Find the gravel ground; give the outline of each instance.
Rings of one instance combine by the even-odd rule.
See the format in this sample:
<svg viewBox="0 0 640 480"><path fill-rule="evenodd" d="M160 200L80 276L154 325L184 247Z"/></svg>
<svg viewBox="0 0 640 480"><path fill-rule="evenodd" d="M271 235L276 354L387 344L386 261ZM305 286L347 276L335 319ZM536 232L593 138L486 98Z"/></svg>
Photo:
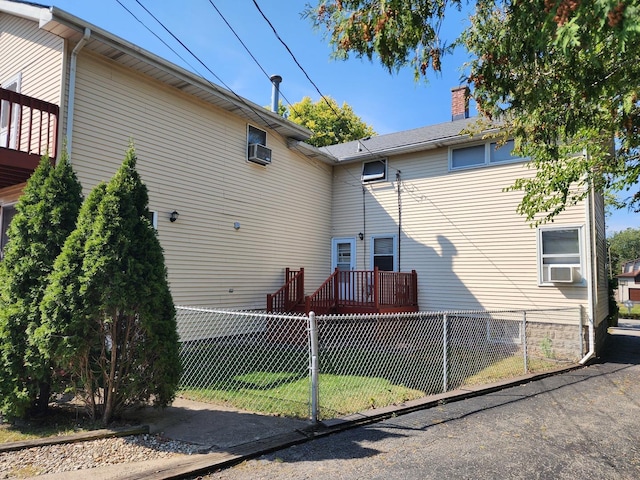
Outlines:
<svg viewBox="0 0 640 480"><path fill-rule="evenodd" d="M157 435L150 435L147 434L116 438L109 438L83 442L47 446L31 448L10 452L0 453L0 479L17 478L69 471L89 469L102 466L187 455L199 452L202 446L167 439Z"/></svg>

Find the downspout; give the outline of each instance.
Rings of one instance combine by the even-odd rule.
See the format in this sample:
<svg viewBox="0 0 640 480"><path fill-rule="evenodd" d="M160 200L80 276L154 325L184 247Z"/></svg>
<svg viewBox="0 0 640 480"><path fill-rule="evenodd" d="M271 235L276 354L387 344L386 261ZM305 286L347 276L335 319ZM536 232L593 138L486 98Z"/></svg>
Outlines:
<svg viewBox="0 0 640 480"><path fill-rule="evenodd" d="M593 188L590 184L586 205L586 229L588 233L588 240L586 243L586 255L588 260L586 263L588 271L587 274L587 282L588 290L587 294L588 310L588 328L589 350L583 358L579 362L582 366L595 356L595 333L594 318L595 314L593 288L594 283L593 274L593 259L592 255L593 249L593 240L595 236L593 230L595 223L591 218L595 209L593 207Z"/></svg>
<svg viewBox="0 0 640 480"><path fill-rule="evenodd" d="M89 28L85 28L83 36L74 48L71 54L69 80L69 90L67 106L67 120L66 137L67 142L66 146L69 164L72 162L72 147L73 127L74 115L75 93L76 81L77 61L77 57L80 51L87 42L91 35L91 31Z"/></svg>
<svg viewBox="0 0 640 480"><path fill-rule="evenodd" d="M398 246L397 244L398 252L398 266L397 271L401 273L401 247L402 225L402 210L401 187L401 172L399 169L396 173L396 180L398 189L397 193L398 209Z"/></svg>

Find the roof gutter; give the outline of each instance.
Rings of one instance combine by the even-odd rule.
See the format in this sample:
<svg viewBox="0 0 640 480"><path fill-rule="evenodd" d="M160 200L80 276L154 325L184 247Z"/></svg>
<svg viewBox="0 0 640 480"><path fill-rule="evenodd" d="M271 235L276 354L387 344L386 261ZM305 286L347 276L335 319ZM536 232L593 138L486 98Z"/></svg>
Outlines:
<svg viewBox="0 0 640 480"><path fill-rule="evenodd" d="M84 35L76 45L71 54L69 80L69 90L67 107L68 113L67 117L66 140L66 146L69 162L70 164L72 162L73 130L75 99L76 75L77 69L77 58L80 51L86 44L91 35L91 31L87 26L84 30Z"/></svg>

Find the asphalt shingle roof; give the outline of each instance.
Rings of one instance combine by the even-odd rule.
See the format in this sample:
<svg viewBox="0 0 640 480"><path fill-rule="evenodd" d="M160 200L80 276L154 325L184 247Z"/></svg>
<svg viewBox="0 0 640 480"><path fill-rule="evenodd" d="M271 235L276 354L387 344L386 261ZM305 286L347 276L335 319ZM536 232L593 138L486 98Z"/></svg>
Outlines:
<svg viewBox="0 0 640 480"><path fill-rule="evenodd" d="M339 161L345 161L398 153L434 148L445 145L453 144L468 138L467 134L460 134L464 130L470 128L478 121L478 117L464 119L442 123L394 133L374 136L368 138L320 148L320 150L334 157Z"/></svg>

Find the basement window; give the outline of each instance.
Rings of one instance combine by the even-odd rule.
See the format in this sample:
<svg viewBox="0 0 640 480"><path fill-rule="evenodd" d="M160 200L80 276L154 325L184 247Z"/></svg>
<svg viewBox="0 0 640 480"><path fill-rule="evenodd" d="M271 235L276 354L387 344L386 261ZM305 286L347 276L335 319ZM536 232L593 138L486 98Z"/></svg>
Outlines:
<svg viewBox="0 0 640 480"><path fill-rule="evenodd" d="M387 180L387 159L382 159L363 163L361 180L363 184L366 183L382 182Z"/></svg>

